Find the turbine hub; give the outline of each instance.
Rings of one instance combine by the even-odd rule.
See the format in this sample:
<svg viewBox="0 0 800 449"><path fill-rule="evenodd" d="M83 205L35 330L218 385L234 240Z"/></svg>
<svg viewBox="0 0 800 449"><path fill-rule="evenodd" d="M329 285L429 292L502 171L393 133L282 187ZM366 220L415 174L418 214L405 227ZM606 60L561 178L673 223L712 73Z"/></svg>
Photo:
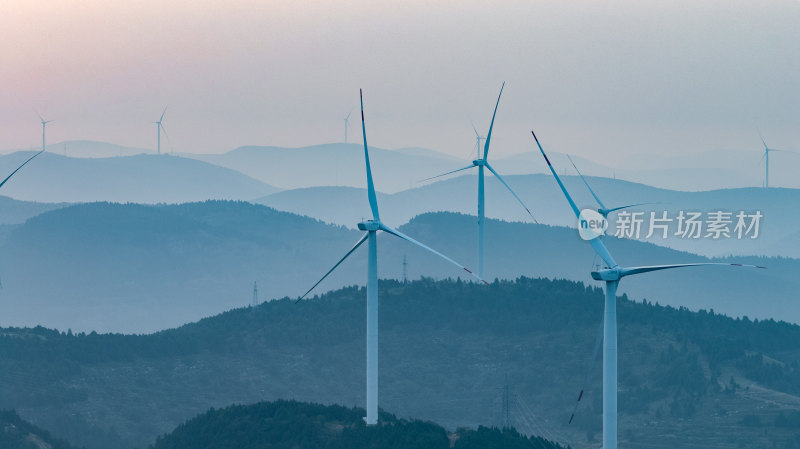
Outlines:
<svg viewBox="0 0 800 449"><path fill-rule="evenodd" d="M594 280L603 281L616 281L620 280L622 276L620 269L616 268L608 269L609 268L591 272L591 275Z"/></svg>
<svg viewBox="0 0 800 449"><path fill-rule="evenodd" d="M380 228L380 222L375 220L366 220L368 221L361 222L357 224L358 229L364 231L378 231Z"/></svg>
<svg viewBox="0 0 800 449"><path fill-rule="evenodd" d="M477 160L473 160L472 162L474 166L482 166L486 164L486 163L485 159L475 159Z"/></svg>

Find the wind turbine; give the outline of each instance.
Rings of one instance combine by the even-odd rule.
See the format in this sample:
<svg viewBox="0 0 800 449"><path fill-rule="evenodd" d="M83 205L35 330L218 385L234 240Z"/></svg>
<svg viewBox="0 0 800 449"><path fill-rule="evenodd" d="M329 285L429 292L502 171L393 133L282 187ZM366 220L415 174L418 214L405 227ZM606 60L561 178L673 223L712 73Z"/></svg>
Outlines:
<svg viewBox="0 0 800 449"><path fill-rule="evenodd" d="M476 157L480 159L481 141L486 141L486 137L479 134L474 124L471 121L471 125L475 133L476 137Z"/></svg>
<svg viewBox="0 0 800 449"><path fill-rule="evenodd" d="M769 152L779 152L781 151L785 152L788 150L782 150L771 148L769 148L764 139L759 132L759 137L761 138L764 148L764 155L762 156L762 160L765 160L765 188L769 188Z"/></svg>
<svg viewBox="0 0 800 449"><path fill-rule="evenodd" d="M46 147L46 142L45 138L46 134L46 124L51 122L54 120L45 120L37 111L36 113L40 120L42 125L42 150L40 151L44 151Z"/></svg>
<svg viewBox="0 0 800 449"><path fill-rule="evenodd" d="M609 214L618 210L643 205L650 204L654 203L638 203L622 206L611 208L607 208L594 191L591 187L574 162L571 158L571 156L567 155L570 162L600 207L596 211L601 214L603 218L607 219Z"/></svg>
<svg viewBox="0 0 800 449"><path fill-rule="evenodd" d="M361 222L357 225L359 229L366 232L344 256L318 281L304 294L297 301L302 300L363 243L368 240L367 300L367 341L366 354L367 358L366 407L367 415L364 419L369 426L377 423L378 385L378 297L377 250L377 231L383 231L420 247L436 255L453 264L485 283L482 279L463 266L446 256L400 232L384 224L380 219L369 159L365 127L363 107L363 97L360 90L362 129L366 167L368 199L372 213L374 219Z"/></svg>
<svg viewBox="0 0 800 449"><path fill-rule="evenodd" d="M346 117L344 119L344 132L345 138L344 143L347 144L348 142L349 119L351 115L352 111L350 111Z"/></svg>
<svg viewBox="0 0 800 449"><path fill-rule="evenodd" d="M152 122L156 124L157 124L157 152L159 155L161 154L160 149L160 144L161 140L160 138L161 132L163 129L166 137L166 132L162 124L163 119L168 106L167 106L162 113L158 121Z"/></svg>
<svg viewBox="0 0 800 449"><path fill-rule="evenodd" d="M589 241L595 251L599 255L606 265L603 269L591 272L592 279L606 282L604 310L603 353L603 449L617 449L617 340L616 317L616 293L620 280L626 276L668 269L697 266L712 265L764 268L759 266L725 263L696 263L644 266L626 267L620 267L607 249L598 235ZM581 213L565 187L544 151L534 132L531 132L540 151L576 217L581 221Z"/></svg>
<svg viewBox="0 0 800 449"><path fill-rule="evenodd" d="M503 82L496 104L490 125L489 131L485 139L484 150L483 157L473 160L471 165L423 180L424 181L437 178L476 167L478 167L478 253L478 276L483 278L484 274L484 236L485 214L484 173L484 167L493 173L498 180L503 184L522 206L536 223L532 213L520 198L510 187L488 162L488 154L494 121L499 103L505 83ZM473 126L477 137L478 145L480 145L480 140L484 139Z"/></svg>

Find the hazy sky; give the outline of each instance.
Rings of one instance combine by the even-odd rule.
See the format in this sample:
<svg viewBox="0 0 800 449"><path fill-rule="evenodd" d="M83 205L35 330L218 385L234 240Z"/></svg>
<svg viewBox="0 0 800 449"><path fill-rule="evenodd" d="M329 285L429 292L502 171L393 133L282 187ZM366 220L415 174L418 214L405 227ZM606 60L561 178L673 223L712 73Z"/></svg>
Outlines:
<svg viewBox="0 0 800 449"><path fill-rule="evenodd" d="M485 132L501 81L508 81L495 126L493 153L502 156L528 150L533 127L550 149L597 159L634 153L759 148L758 127L773 146L800 150L800 0L773 0L475 1L305 1L211 1L5 0L0 3L0 149L39 146L41 128L33 108L54 122L48 126L48 142L84 139L155 148L155 121L168 103L164 124L175 151L222 152L247 144L294 146L343 141L343 118L352 108L351 140L361 140L357 112L359 87L364 87L369 144L389 148L424 146L467 158L474 142L470 118Z"/></svg>

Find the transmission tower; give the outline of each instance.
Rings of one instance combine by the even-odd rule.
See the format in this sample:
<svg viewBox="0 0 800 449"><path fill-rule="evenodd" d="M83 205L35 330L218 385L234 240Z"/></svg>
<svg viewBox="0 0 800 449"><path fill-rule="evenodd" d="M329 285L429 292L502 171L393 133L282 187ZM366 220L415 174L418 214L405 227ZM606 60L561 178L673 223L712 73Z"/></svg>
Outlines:
<svg viewBox="0 0 800 449"><path fill-rule="evenodd" d="M258 292L257 283L258 282L254 281L253 291L252 306L255 307L259 304L258 297Z"/></svg>
<svg viewBox="0 0 800 449"><path fill-rule="evenodd" d="M511 428L510 409L510 401L509 386L507 381L503 388L503 399L502 403L503 423L503 428Z"/></svg>
<svg viewBox="0 0 800 449"><path fill-rule="evenodd" d="M403 265L403 270L402 274L403 278L403 282L404 284L408 282L407 275L407 259L405 255L404 254Z"/></svg>

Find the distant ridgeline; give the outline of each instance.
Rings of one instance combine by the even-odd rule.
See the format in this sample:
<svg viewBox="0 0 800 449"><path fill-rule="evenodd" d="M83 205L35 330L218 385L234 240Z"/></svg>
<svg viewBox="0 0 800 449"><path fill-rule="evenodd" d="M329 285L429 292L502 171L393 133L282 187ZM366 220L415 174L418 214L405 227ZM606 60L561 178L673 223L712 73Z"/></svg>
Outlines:
<svg viewBox="0 0 800 449"><path fill-rule="evenodd" d="M381 412L378 426L366 426L362 418L365 413L364 409L322 405L279 400L275 402L263 402L251 405L237 405L217 410L213 409L182 424L171 433L159 438L149 449L211 449L228 448L251 449L365 449L369 448L386 449L562 449L561 445L536 437L530 438L520 435L516 430L481 427L476 430L460 429L450 434L442 427L434 423L417 420L398 419L393 415Z"/></svg>
<svg viewBox="0 0 800 449"><path fill-rule="evenodd" d="M148 335L74 334L40 328L0 330L0 409L14 409L59 437L91 449L146 447L182 422L213 407L285 398L331 404L364 404L365 289L348 287L297 303L287 298L231 311L177 328ZM512 425L522 434L537 435L571 448L596 447L601 434L601 361L591 362L602 317L602 290L571 281L521 278L484 286L458 281L381 281L380 406L398 415L433 421L447 428ZM620 440L625 446L671 449L703 441L703 448L729 448L744 440L752 447L800 447L800 326L769 320L732 319L709 311L698 312L630 301L624 296L618 301L620 363ZM360 428L361 410L277 403L212 411L158 441L154 448L180 447L189 429L230 416L247 424L258 412L280 416L280 410L296 410L313 438L329 438L321 429L339 429L343 443L388 437L389 428ZM438 426L386 416L384 423L423 434L427 442L444 441L448 434ZM463 445L473 438L512 438L509 433L486 430L456 433ZM574 421L567 424L584 381L586 390ZM339 420L342 427L325 424Z"/></svg>

